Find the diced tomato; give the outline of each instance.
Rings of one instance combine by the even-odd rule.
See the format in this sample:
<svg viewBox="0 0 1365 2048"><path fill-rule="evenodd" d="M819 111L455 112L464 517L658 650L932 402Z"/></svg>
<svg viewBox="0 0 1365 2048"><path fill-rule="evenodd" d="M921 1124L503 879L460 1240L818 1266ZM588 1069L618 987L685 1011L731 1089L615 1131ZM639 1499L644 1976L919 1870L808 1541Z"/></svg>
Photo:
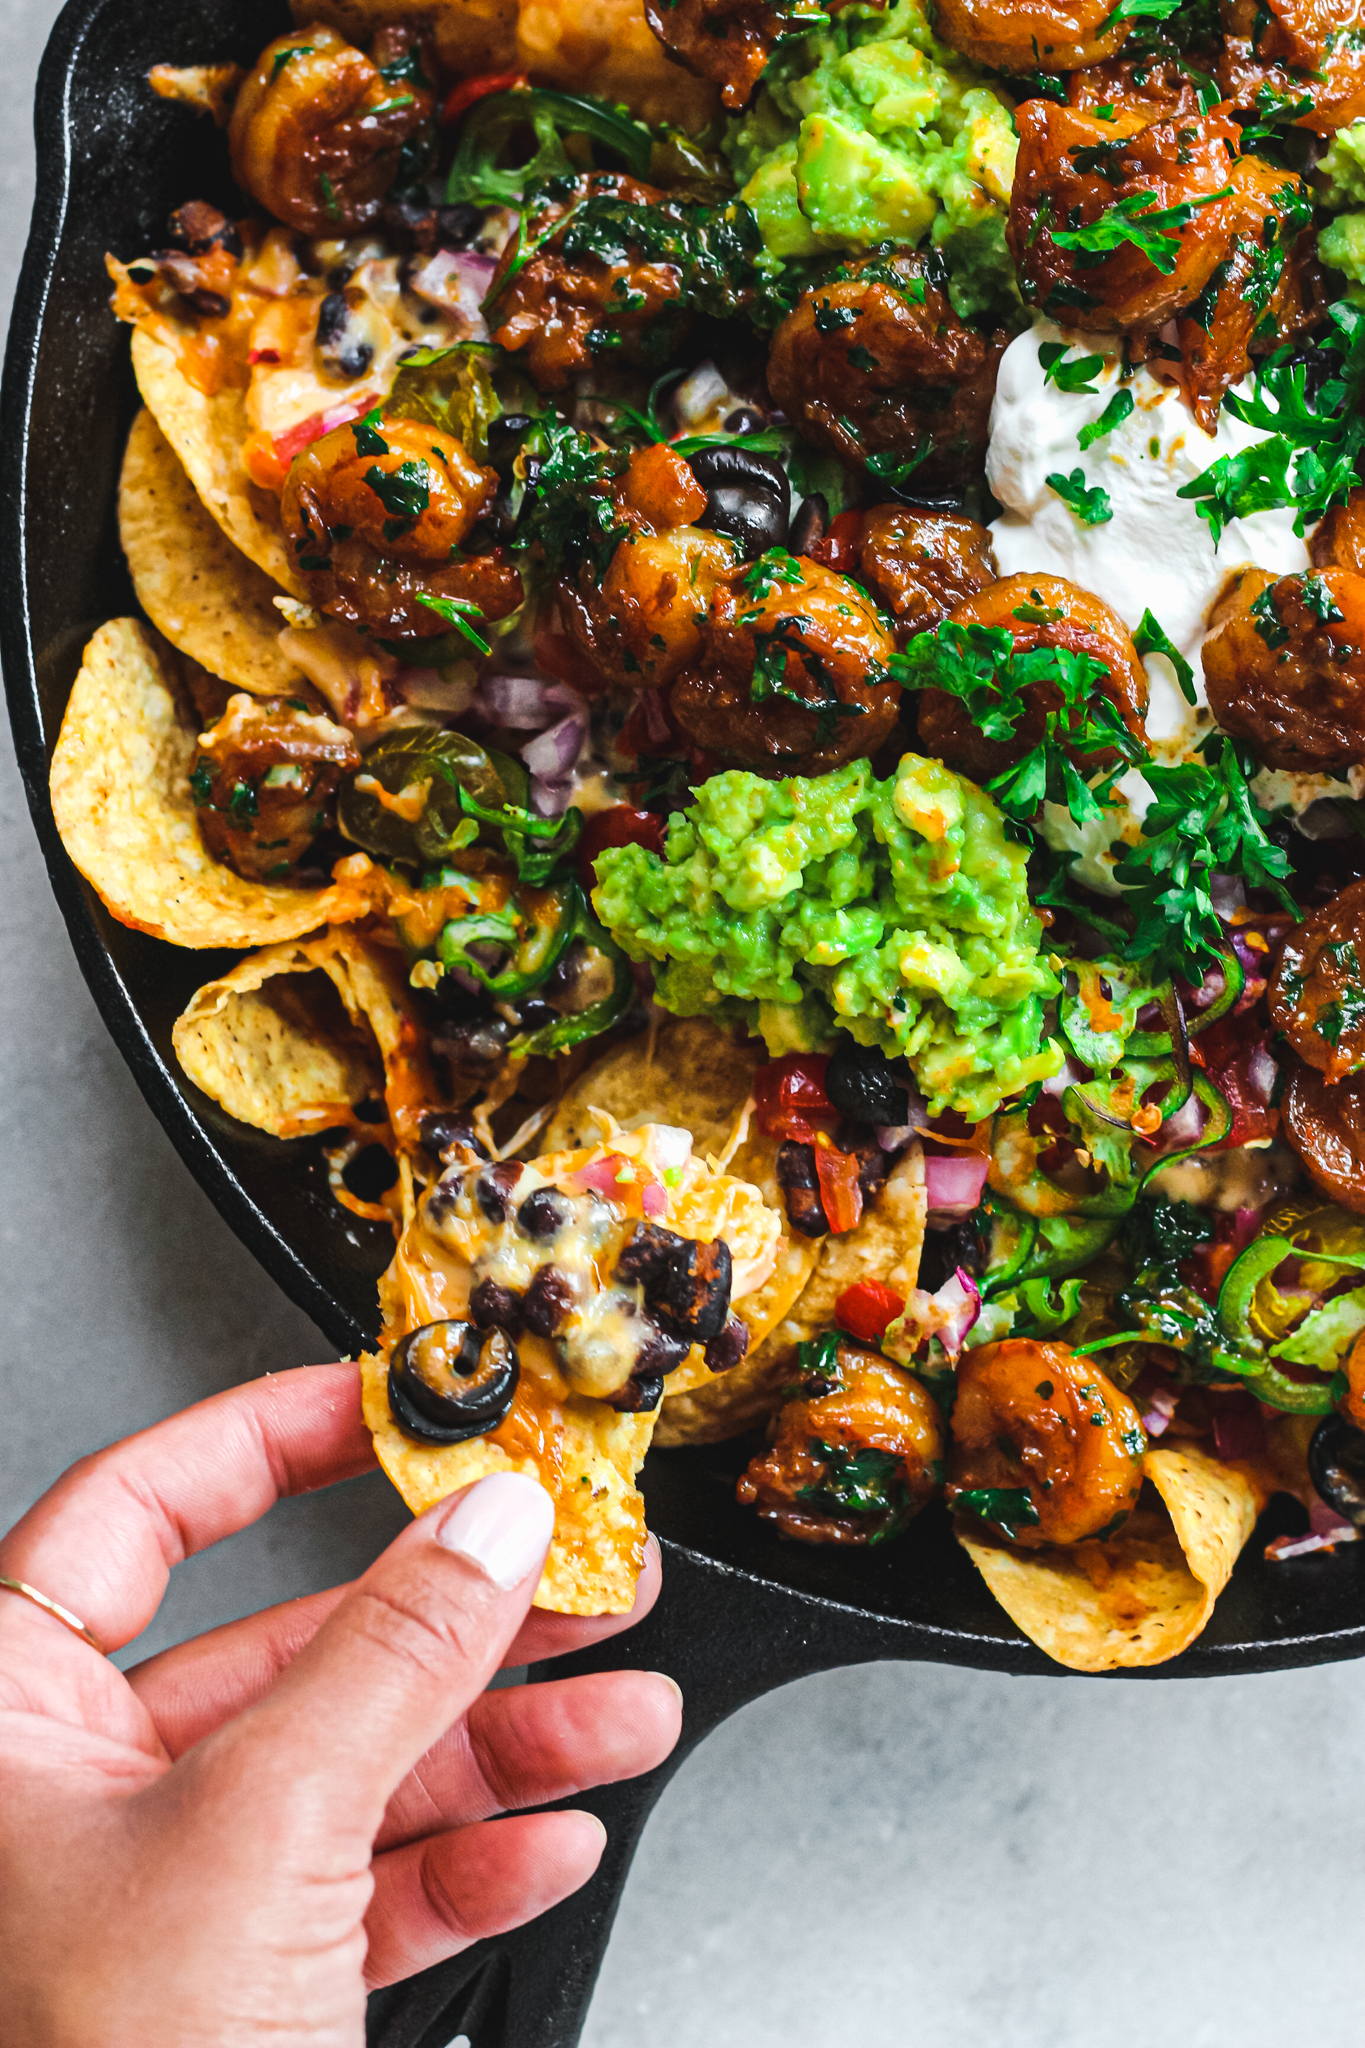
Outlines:
<svg viewBox="0 0 1365 2048"><path fill-rule="evenodd" d="M834 520L824 537L809 548L808 557L841 574L850 575L856 573L859 561L864 516L861 511L854 510L839 514Z"/></svg>
<svg viewBox="0 0 1365 2048"><path fill-rule="evenodd" d="M596 884L595 861L606 848L638 844L662 856L667 822L658 814L624 805L616 805L590 815L586 821L576 854L578 874L583 887L589 893Z"/></svg>
<svg viewBox="0 0 1365 2048"><path fill-rule="evenodd" d="M814 1144L814 1156L822 1204L832 1232L840 1235L854 1229L862 1217L863 1193L858 1177L859 1161L856 1155L844 1152L833 1145L825 1131L817 1131Z"/></svg>
<svg viewBox="0 0 1365 2048"><path fill-rule="evenodd" d="M758 1069L754 1082L757 1123L766 1136L812 1144L817 1131L830 1134L839 1121L839 1113L830 1102L823 1086L828 1057L814 1054L791 1054Z"/></svg>
<svg viewBox="0 0 1365 2048"><path fill-rule="evenodd" d="M842 1293L835 1304L835 1319L840 1328L863 1343L879 1343L889 1324L904 1312L905 1300L883 1282L871 1280L857 1282Z"/></svg>
<svg viewBox="0 0 1365 2048"><path fill-rule="evenodd" d="M1241 1149L1251 1140L1270 1138L1279 1129L1279 1111L1265 1101L1263 1091L1253 1084L1253 1072L1266 1069L1269 1029L1254 1007L1239 1015L1234 1011L1208 1027L1190 1042L1190 1056L1226 1098L1233 1112L1232 1125L1225 1139L1209 1150L1221 1152Z"/></svg>
<svg viewBox="0 0 1365 2048"><path fill-rule="evenodd" d="M484 74L468 78L456 84L446 98L441 115L442 124L448 126L458 121L468 108L484 97L504 91L528 88L529 78L524 72L506 72L495 74Z"/></svg>

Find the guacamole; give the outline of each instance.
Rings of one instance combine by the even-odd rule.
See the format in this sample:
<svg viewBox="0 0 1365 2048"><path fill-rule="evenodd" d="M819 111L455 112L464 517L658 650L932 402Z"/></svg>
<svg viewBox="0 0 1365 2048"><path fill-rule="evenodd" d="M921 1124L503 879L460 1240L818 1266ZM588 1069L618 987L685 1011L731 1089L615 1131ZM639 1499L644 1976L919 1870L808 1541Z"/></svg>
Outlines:
<svg viewBox="0 0 1365 2048"><path fill-rule="evenodd" d="M655 961L656 997L670 1011L744 1026L763 1037L771 1054L827 1047L838 1027L892 1057L905 1055L933 1113L952 1107L976 1121L991 1114L1005 1097L1060 1070L1061 1049L1043 1038L1043 1001L1058 985L1039 949L1042 928L1025 891L1027 854L989 796L936 761L907 753L894 776L880 782L863 759L822 776L773 782L744 771L721 772L699 788L695 806L671 819L663 858L635 844L599 854L593 903L602 921L633 959Z"/></svg>
<svg viewBox="0 0 1365 2048"><path fill-rule="evenodd" d="M1365 307L1365 209L1365 175L1365 120L1359 120L1338 131L1318 165L1314 178L1318 201L1338 215L1319 232L1318 249L1321 262L1345 275L1347 299Z"/></svg>
<svg viewBox="0 0 1365 2048"><path fill-rule="evenodd" d="M879 243L920 244L927 237L948 262L951 302L961 318L999 314L1020 305L1004 235L1017 143L1008 106L972 66L933 37L919 0L900 0L883 13L857 5L843 9L828 29L776 54L754 107L732 126L725 145L772 257L784 260L865 249Z"/></svg>

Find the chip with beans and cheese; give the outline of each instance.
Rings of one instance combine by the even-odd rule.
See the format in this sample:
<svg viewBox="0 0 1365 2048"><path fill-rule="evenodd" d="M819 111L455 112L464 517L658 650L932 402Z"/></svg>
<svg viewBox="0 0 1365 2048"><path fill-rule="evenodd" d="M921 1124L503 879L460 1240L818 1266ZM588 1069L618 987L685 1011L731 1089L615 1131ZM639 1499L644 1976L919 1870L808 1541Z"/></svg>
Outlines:
<svg viewBox="0 0 1365 2048"><path fill-rule="evenodd" d="M631 1606L645 1543L643 1507L634 1484L665 1391L689 1390L738 1362L750 1333L736 1311L765 1285L777 1260L783 1221L753 1186L697 1159L689 1131L658 1123L627 1131L602 1111L597 1144L526 1161L483 1161L471 1146L452 1145L443 1172L417 1202L380 1290L385 1320L381 1353L365 1364L365 1409L382 1464L415 1512L489 1471L513 1468L534 1474L555 1498L557 1525L537 1603L565 1613L619 1612Z"/></svg>

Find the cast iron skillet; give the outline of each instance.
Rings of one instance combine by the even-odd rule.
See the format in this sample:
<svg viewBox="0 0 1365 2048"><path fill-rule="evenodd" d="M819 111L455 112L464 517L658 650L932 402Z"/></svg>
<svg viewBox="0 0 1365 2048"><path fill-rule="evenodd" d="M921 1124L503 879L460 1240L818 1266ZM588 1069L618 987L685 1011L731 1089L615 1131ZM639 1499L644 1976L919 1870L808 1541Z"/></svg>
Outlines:
<svg viewBox="0 0 1365 2048"><path fill-rule="evenodd" d="M219 1212L344 1354L364 1346L376 1327L374 1283L392 1251L387 1232L345 1216L331 1203L314 1141L284 1145L236 1125L184 1080L170 1052L170 1027L189 996L228 956L189 954L112 921L64 856L47 797L47 764L85 639L103 619L136 609L115 534L115 490L123 441L137 402L125 336L109 313L104 251L126 258L162 242L170 208L194 196L234 207L222 137L207 120L155 98L144 79L153 62L250 61L287 20L278 0L72 0L57 23L42 66L36 103L37 200L9 338L0 413L7 481L0 508L0 641L18 756L53 885L90 990L149 1103ZM724 1446L652 1455L644 1475L650 1524L665 1544L665 1592L654 1615L635 1632L555 1669L632 1665L674 1672L688 1698L685 1738L670 1764L647 1780L587 1798L609 1824L611 1843L595 1883L522 1934L491 1943L371 2000L373 2048L442 2048L461 2031L479 2048L570 2048L577 2039L632 1853L650 1808L679 1759L725 1716L760 1693L817 1669L880 1658L925 1659L1011 1672L1057 1673L992 1602L936 1509L886 1552L861 1555L779 1544L733 1504L733 1477L744 1453ZM1263 1531L1252 1541L1205 1635L1184 1658L1152 1675L1201 1676L1286 1668L1355 1656L1365 1649L1365 1548L1270 1568L1261 1561Z"/></svg>

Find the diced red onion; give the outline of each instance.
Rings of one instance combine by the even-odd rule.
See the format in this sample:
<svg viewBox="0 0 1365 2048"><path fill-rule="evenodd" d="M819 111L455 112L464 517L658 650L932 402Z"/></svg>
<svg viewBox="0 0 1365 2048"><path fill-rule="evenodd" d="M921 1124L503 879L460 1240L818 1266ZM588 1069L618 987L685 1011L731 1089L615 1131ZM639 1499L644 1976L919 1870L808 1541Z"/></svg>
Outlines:
<svg viewBox="0 0 1365 2048"><path fill-rule="evenodd" d="M958 1267L953 1275L932 1297L936 1308L949 1318L939 1329L938 1334L944 1349L950 1356L956 1356L960 1351L967 1335L978 1319L981 1309L981 1296L975 1280L965 1269Z"/></svg>
<svg viewBox="0 0 1365 2048"><path fill-rule="evenodd" d="M1278 1073L1277 1063L1265 1045L1257 1045L1252 1051L1248 1065L1248 1079L1253 1090L1263 1102L1268 1104L1271 1100Z"/></svg>
<svg viewBox="0 0 1365 2048"><path fill-rule="evenodd" d="M571 775L550 778L531 776L530 792L533 808L540 817L549 818L561 816L567 809L574 794L575 778Z"/></svg>
<svg viewBox="0 0 1365 2048"><path fill-rule="evenodd" d="M644 1214L649 1217L658 1217L666 1214L667 1204L666 1190L661 1182L652 1179L641 1186L641 1205Z"/></svg>
<svg viewBox="0 0 1365 2048"><path fill-rule="evenodd" d="M567 774L577 761L587 735L587 721L585 717L571 714L524 745L519 751L531 774L551 782Z"/></svg>
<svg viewBox="0 0 1365 2048"><path fill-rule="evenodd" d="M650 1126L644 1153L650 1165L659 1173L682 1168L690 1159L693 1147L692 1134L685 1128L658 1124Z"/></svg>
<svg viewBox="0 0 1365 2048"><path fill-rule="evenodd" d="M445 312L454 315L480 339L487 335L481 307L496 266L493 256L473 251L438 251L408 277L408 286L415 294Z"/></svg>
<svg viewBox="0 0 1365 2048"><path fill-rule="evenodd" d="M1235 1251L1240 1252L1254 1237L1261 1211L1259 1207L1238 1207L1235 1212L1234 1221L1233 1244Z"/></svg>
<svg viewBox="0 0 1365 2048"><path fill-rule="evenodd" d="M374 395L369 393L339 403L298 423L273 439L274 451L280 459L290 461L305 448L334 428L359 418L378 402Z"/></svg>
<svg viewBox="0 0 1365 2048"><path fill-rule="evenodd" d="M1189 989L1182 984L1182 1000L1187 1011L1199 1011L1208 1007L1223 993L1226 977L1222 965L1211 965L1205 972L1202 982L1197 988Z"/></svg>
<svg viewBox="0 0 1365 2048"><path fill-rule="evenodd" d="M1231 935L1234 950L1244 970L1247 983L1260 985L1264 982L1264 956L1251 947L1243 930L1233 929ZM1237 1007L1238 1014L1246 1004L1247 989L1244 988L1243 995L1239 1000Z"/></svg>
<svg viewBox="0 0 1365 2048"><path fill-rule="evenodd" d="M1311 1533L1298 1537L1279 1537L1266 1546L1264 1555L1268 1562L1280 1562L1318 1551L1332 1548L1337 1544L1359 1540L1361 1531L1348 1523L1343 1529L1332 1534Z"/></svg>
<svg viewBox="0 0 1365 2048"><path fill-rule="evenodd" d="M889 1154L895 1154L905 1149L915 1134L915 1126L911 1124L901 1126L891 1126L875 1127L874 1135L881 1150Z"/></svg>
<svg viewBox="0 0 1365 2048"><path fill-rule="evenodd" d="M534 730L541 729L547 724L546 695L547 685L541 678L507 675L485 677L480 688L480 705L491 719L505 726Z"/></svg>
<svg viewBox="0 0 1365 2048"><path fill-rule="evenodd" d="M663 710L660 696L656 688L641 691L639 701L646 737L653 744L665 742L669 737L669 726Z"/></svg>
<svg viewBox="0 0 1365 2048"><path fill-rule="evenodd" d="M1143 1427L1149 1437L1156 1438L1164 1434L1175 1412L1179 1397L1179 1389L1173 1385L1157 1385L1148 1398L1147 1408L1141 1417Z"/></svg>
<svg viewBox="0 0 1365 2048"><path fill-rule="evenodd" d="M708 360L699 365L675 390L673 404L677 418L684 426L695 427L712 414L729 395L729 387L714 363Z"/></svg>
<svg viewBox="0 0 1365 2048"><path fill-rule="evenodd" d="M968 1151L925 1158L925 1172L928 1212L931 1219L961 1220L972 1213L978 1206L990 1163L985 1156Z"/></svg>
<svg viewBox="0 0 1365 2048"><path fill-rule="evenodd" d="M1213 910L1220 918L1227 919L1234 910L1244 908L1246 903L1245 886L1241 878L1217 874L1210 877L1209 894Z"/></svg>
<svg viewBox="0 0 1365 2048"><path fill-rule="evenodd" d="M608 1154L603 1159L590 1163L572 1176L573 1187L580 1192L594 1191L610 1199L620 1199L621 1185L616 1178L626 1163L619 1154Z"/></svg>
<svg viewBox="0 0 1365 2048"><path fill-rule="evenodd" d="M1160 1142L1164 1150L1174 1150L1193 1143L1198 1137L1203 1126L1205 1111L1197 1095L1192 1093L1186 1103L1160 1127Z"/></svg>

